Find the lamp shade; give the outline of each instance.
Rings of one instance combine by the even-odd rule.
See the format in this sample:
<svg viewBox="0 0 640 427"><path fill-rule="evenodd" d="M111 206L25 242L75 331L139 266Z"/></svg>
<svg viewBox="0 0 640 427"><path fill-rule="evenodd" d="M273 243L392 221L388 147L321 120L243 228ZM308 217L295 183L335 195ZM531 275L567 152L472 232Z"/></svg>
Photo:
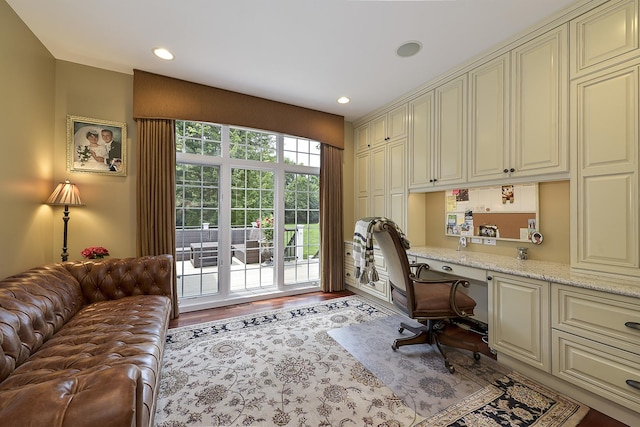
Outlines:
<svg viewBox="0 0 640 427"><path fill-rule="evenodd" d="M75 184L72 184L68 179L63 182L59 183L50 196L47 200L45 204L54 205L77 206L83 205L80 197L79 190Z"/></svg>

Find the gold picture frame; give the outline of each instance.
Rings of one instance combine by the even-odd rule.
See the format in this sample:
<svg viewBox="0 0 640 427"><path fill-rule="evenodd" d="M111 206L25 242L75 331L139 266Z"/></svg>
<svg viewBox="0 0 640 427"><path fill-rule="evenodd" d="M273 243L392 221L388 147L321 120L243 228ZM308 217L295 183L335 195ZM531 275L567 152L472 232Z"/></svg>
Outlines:
<svg viewBox="0 0 640 427"><path fill-rule="evenodd" d="M115 176L126 176L128 163L127 154L127 134L126 123L122 122L110 121L70 115L67 118L67 170L71 172L80 172L101 174Z"/></svg>

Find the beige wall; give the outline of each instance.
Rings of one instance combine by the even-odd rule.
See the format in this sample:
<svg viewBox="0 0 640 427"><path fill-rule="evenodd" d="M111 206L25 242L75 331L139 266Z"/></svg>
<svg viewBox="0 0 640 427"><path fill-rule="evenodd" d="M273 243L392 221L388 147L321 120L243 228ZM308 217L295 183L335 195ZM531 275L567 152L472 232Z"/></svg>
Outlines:
<svg viewBox="0 0 640 427"><path fill-rule="evenodd" d="M0 145L2 152L0 159L0 206L2 210L0 225L0 278L52 260L52 209L42 204L52 190L53 147L52 142L54 130L54 82L55 60L17 16L4 0L0 0L0 80L2 86L0 100Z"/></svg>
<svg viewBox="0 0 640 427"><path fill-rule="evenodd" d="M343 235L345 240L351 240L353 235L354 225L355 227L354 214L355 198L354 193L355 189L354 184L354 146L353 137L354 135L352 123L345 121L344 136L345 140L343 156Z"/></svg>
<svg viewBox="0 0 640 427"><path fill-rule="evenodd" d="M2 131L0 138L3 154L0 158L0 204L3 210L0 225L0 277L4 277L44 263L59 261L62 248L63 220L63 208L43 204L57 183L67 178L78 185L86 207L70 209L68 245L69 259L81 259L80 251L87 246L98 245L107 247L115 257L135 256L135 124L132 120L132 76L55 60L4 0L0 0L0 79L3 95L0 99L0 124ZM66 169L66 118L67 114L128 123L128 177L118 177L81 173L68 173Z"/></svg>
<svg viewBox="0 0 640 427"><path fill-rule="evenodd" d="M55 125L53 173L55 183L68 178L78 185L85 206L70 208L68 251L70 260L81 259L80 251L87 246L105 246L110 252L111 256L120 258L136 256L135 225L135 176L136 172L135 157L136 125L132 118L133 96L133 76L57 60L55 86ZM68 173L66 167L66 115L70 115L127 123L127 177L83 173ZM54 212L52 252L54 262L59 260L63 230L62 207L55 207Z"/></svg>

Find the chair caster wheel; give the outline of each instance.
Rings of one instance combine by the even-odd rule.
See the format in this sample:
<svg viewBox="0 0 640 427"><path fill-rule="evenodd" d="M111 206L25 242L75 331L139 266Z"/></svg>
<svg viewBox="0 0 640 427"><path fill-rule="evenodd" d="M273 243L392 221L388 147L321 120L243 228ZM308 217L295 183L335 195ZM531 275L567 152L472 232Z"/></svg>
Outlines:
<svg viewBox="0 0 640 427"><path fill-rule="evenodd" d="M453 365L450 365L446 366L446 367L451 374L455 373L455 367Z"/></svg>
<svg viewBox="0 0 640 427"><path fill-rule="evenodd" d="M481 358L481 356L479 352L474 352L473 354L474 360L479 361Z"/></svg>
<svg viewBox="0 0 640 427"><path fill-rule="evenodd" d="M403 333L404 329L403 327L400 327L398 330L399 333Z"/></svg>
<svg viewBox="0 0 640 427"><path fill-rule="evenodd" d="M397 346L394 342L391 347L393 351L396 351L398 347Z"/></svg>

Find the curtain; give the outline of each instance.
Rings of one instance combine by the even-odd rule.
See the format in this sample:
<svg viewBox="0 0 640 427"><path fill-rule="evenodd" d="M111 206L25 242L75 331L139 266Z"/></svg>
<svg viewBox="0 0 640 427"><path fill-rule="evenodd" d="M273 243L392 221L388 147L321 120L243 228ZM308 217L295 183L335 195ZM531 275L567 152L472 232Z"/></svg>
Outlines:
<svg viewBox="0 0 640 427"><path fill-rule="evenodd" d="M136 190L137 210L137 230L136 243L138 256L172 254L175 260L175 171L176 167L175 124L174 120L158 119L137 119L137 186ZM172 319L179 316L176 273L174 269L172 300Z"/></svg>
<svg viewBox="0 0 640 427"><path fill-rule="evenodd" d="M326 292L337 292L345 289L344 282L344 269L343 258L344 254L343 229L343 201L342 197L343 179L342 165L343 151L330 145L322 143L321 148L320 194L320 234L321 289Z"/></svg>

